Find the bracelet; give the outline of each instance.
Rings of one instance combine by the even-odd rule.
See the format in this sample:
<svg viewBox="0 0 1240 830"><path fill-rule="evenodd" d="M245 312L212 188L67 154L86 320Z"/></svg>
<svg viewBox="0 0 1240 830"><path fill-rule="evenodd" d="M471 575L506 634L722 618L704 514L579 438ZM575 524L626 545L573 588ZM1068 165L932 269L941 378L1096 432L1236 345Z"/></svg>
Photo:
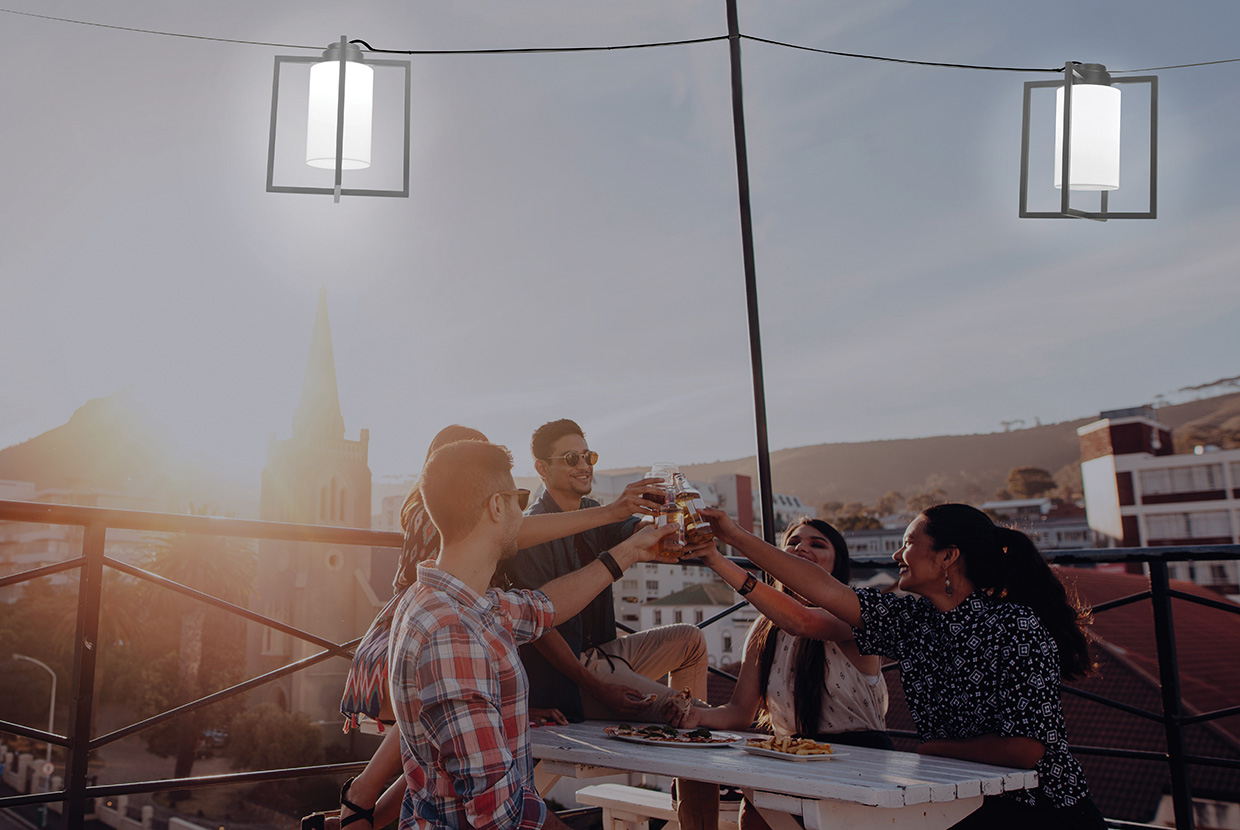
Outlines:
<svg viewBox="0 0 1240 830"><path fill-rule="evenodd" d="M737 593L741 596L746 596L753 591L757 584L757 580L752 573L747 575L745 580L741 587L737 589Z"/></svg>
<svg viewBox="0 0 1240 830"><path fill-rule="evenodd" d="M609 550L603 550L597 557L598 561L602 562L606 567L613 577L613 581L619 580L623 575L624 571L619 565Z"/></svg>

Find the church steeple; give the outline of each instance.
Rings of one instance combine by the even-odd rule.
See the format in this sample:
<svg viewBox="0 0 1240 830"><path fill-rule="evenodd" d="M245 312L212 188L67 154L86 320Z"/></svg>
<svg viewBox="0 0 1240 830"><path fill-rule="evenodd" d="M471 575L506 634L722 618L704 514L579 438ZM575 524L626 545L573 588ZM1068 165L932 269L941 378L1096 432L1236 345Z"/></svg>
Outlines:
<svg viewBox="0 0 1240 830"><path fill-rule="evenodd" d="M293 419L293 437L315 437L339 440L343 438L345 429L340 407L325 289L321 287L300 400Z"/></svg>

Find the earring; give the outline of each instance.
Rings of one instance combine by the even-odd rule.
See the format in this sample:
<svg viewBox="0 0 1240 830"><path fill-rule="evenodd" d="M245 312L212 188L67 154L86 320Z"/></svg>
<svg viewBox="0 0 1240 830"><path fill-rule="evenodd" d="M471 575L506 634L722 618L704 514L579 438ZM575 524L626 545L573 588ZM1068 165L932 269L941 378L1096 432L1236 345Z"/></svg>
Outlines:
<svg viewBox="0 0 1240 830"><path fill-rule="evenodd" d="M945 593L948 597L953 595L953 587L950 580L950 576L945 573Z"/></svg>

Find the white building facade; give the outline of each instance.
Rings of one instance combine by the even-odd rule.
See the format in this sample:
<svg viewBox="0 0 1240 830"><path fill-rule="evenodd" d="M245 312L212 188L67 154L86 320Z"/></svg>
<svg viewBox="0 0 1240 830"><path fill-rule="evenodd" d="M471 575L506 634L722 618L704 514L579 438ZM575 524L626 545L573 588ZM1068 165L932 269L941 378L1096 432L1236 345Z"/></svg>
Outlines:
<svg viewBox="0 0 1240 830"><path fill-rule="evenodd" d="M1081 466L1089 524L1102 547L1129 547L1231 544L1240 543L1240 449L1224 450L1199 446L1196 452L1175 454L1169 427L1157 421L1150 406L1103 413L1099 420L1078 429L1082 455ZM1240 564L1233 562L1190 562L1171 564L1171 577L1189 580L1234 594L1240 589Z"/></svg>

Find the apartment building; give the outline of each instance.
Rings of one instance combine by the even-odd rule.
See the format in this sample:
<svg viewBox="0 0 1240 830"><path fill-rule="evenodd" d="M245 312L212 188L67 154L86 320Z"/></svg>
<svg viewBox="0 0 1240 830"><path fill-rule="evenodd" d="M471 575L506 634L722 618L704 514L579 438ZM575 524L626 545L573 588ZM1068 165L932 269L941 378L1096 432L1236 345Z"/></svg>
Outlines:
<svg viewBox="0 0 1240 830"><path fill-rule="evenodd" d="M1077 429L1081 450L1081 465L1089 525L1101 546L1114 547L1232 544L1240 543L1240 449L1226 450L1201 445L1191 453L1175 453L1170 428L1158 421L1151 406L1103 412L1098 420ZM1240 564L1233 562L1172 563L1172 576L1215 588L1225 593L1240 592Z"/></svg>

